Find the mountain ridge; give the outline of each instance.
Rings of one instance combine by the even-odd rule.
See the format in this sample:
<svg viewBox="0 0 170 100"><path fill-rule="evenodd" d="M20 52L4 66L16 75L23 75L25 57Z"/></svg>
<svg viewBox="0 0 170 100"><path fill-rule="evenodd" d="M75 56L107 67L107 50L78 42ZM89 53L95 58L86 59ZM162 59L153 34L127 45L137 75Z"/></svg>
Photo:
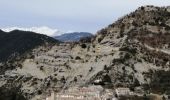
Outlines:
<svg viewBox="0 0 170 100"><path fill-rule="evenodd" d="M46 26L43 26L39 27L27 27L29 28L21 27L10 27L2 28L3 31L8 32L15 30L27 31L32 32L33 32L46 35L51 36L63 34L63 32L62 32L57 29L50 28Z"/></svg>
<svg viewBox="0 0 170 100"><path fill-rule="evenodd" d="M34 48L43 44L48 41L50 43L55 43L56 41L56 43L59 41L52 39L54 38L48 37L49 36L39 34L32 32L24 31L14 30L10 32L8 32L0 31L0 49L1 47L0 54L0 61L7 60L9 56L15 53L21 53L21 54L25 52L26 51L32 50Z"/></svg>
<svg viewBox="0 0 170 100"><path fill-rule="evenodd" d="M89 37L93 37L93 35L91 33L87 32L74 32L70 33L66 33L58 36L56 36L54 38L63 42L77 42L81 40L83 38Z"/></svg>

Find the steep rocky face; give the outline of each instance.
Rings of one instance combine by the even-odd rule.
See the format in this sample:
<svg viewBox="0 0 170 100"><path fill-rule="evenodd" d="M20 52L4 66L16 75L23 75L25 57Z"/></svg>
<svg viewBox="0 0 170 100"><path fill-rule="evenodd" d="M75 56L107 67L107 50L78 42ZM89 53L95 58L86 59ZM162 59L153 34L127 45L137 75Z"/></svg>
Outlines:
<svg viewBox="0 0 170 100"><path fill-rule="evenodd" d="M151 82L151 77L154 73L150 73L151 71L156 72L159 70L169 70L170 64L169 65L170 57L170 46L169 42L170 28L168 22L169 24L170 13L168 12L168 8L162 8L150 6L145 6L147 7L142 7L137 10L134 12L120 19L115 23L110 25L106 28L98 32L98 35L94 42L103 45L103 44L112 46L114 48L118 47L119 57L115 59L113 59L112 63L109 65L107 69L101 72L91 79L101 78L106 74L110 76L113 84L114 83L115 86L139 86L145 84L147 84Z"/></svg>
<svg viewBox="0 0 170 100"><path fill-rule="evenodd" d="M150 83L155 82L160 82L156 77L161 71L168 73L170 65L170 43L169 39L170 29L170 13L168 9L164 7L160 8L160 7L147 6L145 7L141 7L134 12L120 19L114 23L103 29L99 31L95 37L82 40L78 43L63 43L55 45L51 47L45 46L41 46L33 49L30 54L34 57L26 57L20 61L15 61L22 66L11 70L7 70L1 77L0 85L4 86L10 83L11 84L15 83L19 86L22 93L27 99L41 100L46 92L52 88L57 91L61 91L72 86L81 86L94 84L101 85L106 88L111 88L120 86L125 87L123 86L130 87L133 91L134 87L141 86L146 90L151 88L151 91L156 92L160 89L156 90L152 87L159 86ZM161 93L164 93L166 91L161 89ZM165 74L165 76L168 76L170 74ZM145 87L152 86L149 88Z"/></svg>

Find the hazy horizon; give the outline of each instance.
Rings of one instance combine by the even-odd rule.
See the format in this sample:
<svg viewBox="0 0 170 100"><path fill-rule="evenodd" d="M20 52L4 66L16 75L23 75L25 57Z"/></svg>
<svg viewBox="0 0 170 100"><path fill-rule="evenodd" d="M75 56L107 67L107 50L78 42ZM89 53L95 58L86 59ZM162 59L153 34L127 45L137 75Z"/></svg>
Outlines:
<svg viewBox="0 0 170 100"><path fill-rule="evenodd" d="M112 0L107 0L103 1L95 0L88 0L90 1L84 0L50 0L46 1L38 0L11 0L13 1L5 0L0 0L0 8L1 14L0 23L0 28L7 27L38 27L45 26L49 27L53 29L57 29L63 31L69 31L90 32L94 33L98 30L112 23L120 17L125 15L133 11L139 7L141 6L148 5L162 6L166 6L170 5L170 1L168 0L147 0L143 1L139 0L118 0L120 1Z"/></svg>

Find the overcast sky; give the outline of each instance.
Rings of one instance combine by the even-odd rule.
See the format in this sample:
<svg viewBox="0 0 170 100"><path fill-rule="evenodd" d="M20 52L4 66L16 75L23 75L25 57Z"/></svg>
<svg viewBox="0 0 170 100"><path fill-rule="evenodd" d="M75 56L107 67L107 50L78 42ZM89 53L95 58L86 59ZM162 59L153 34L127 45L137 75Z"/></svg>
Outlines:
<svg viewBox="0 0 170 100"><path fill-rule="evenodd" d="M82 31L95 32L103 27L107 26L107 25L112 23L120 17L123 16L136 9L140 6L145 5L167 6L170 5L170 0L0 0L0 27L12 27L16 26L21 27L34 27L47 26L52 28L56 28L62 31Z"/></svg>

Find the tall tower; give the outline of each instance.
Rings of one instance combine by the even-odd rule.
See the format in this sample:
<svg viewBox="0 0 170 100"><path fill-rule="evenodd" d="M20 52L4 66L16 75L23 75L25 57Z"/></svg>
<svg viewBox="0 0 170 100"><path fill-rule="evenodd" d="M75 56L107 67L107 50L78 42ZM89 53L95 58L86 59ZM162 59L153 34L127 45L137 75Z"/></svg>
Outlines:
<svg viewBox="0 0 170 100"><path fill-rule="evenodd" d="M51 94L51 98L50 99L52 100L56 100L56 96L54 91L52 91Z"/></svg>

